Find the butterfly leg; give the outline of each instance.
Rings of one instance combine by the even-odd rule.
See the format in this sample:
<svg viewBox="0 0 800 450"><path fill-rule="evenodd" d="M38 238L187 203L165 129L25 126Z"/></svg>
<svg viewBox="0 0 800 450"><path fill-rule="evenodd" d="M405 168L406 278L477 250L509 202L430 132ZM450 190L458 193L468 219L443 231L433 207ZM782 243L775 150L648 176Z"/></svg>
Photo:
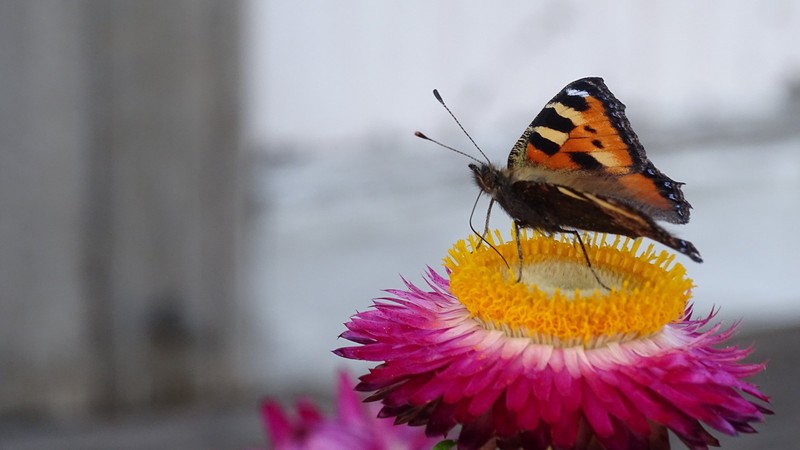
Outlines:
<svg viewBox="0 0 800 450"><path fill-rule="evenodd" d="M609 291L611 290L599 277L599 276L593 267L589 258L580 234L577 230L568 230L559 228L557 231L564 233L572 234L580 246L586 262L590 270L598 283L604 288Z"/></svg>
<svg viewBox="0 0 800 450"><path fill-rule="evenodd" d="M484 230L482 236L481 234L482 238L477 245L476 249L481 247L481 246L486 240L489 235L489 224L491 212L495 200L492 198L489 203L485 219L485 223ZM488 241L487 244L488 246Z"/></svg>
<svg viewBox="0 0 800 450"><path fill-rule="evenodd" d="M521 282L522 274L523 260L521 244L520 235L520 228L521 226L519 221L514 221L514 229L516 242L517 246L518 256L518 273L517 282Z"/></svg>

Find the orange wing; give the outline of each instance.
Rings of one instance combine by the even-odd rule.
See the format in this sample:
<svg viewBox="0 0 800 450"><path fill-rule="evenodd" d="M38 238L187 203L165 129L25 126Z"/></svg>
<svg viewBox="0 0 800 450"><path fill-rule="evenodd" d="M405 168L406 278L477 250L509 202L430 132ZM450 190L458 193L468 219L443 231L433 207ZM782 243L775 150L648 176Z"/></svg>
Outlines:
<svg viewBox="0 0 800 450"><path fill-rule="evenodd" d="M661 172L651 163L624 113L625 106L610 92L601 78L584 78L569 84L550 101L524 132L511 151L508 163L509 169L522 169L532 167L539 169L548 182L549 172L553 179L575 188L604 195L619 200L645 212L654 218L677 223L688 223L690 205L684 198L679 184Z"/></svg>

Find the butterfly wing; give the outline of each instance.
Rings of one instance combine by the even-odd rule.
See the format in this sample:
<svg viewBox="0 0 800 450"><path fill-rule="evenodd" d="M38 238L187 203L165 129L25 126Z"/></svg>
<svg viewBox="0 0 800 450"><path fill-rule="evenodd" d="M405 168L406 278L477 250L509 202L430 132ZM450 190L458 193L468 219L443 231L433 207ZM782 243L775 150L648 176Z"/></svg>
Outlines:
<svg viewBox="0 0 800 450"><path fill-rule="evenodd" d="M515 178L564 185L586 192L593 192L622 202L639 210L656 219L677 223L688 223L690 206L679 187L683 184L674 181L658 170L650 161L624 113L625 107L610 91L601 78L583 78L569 84L551 100L529 126L514 146L509 156L508 168L516 173Z"/></svg>
<svg viewBox="0 0 800 450"><path fill-rule="evenodd" d="M621 201L598 194L584 192L560 185L531 181L516 181L510 187L513 194L506 197L521 199L520 203L511 203L503 208L511 207L510 213L520 225L526 226L548 232L556 232L568 229L581 229L623 235L634 238L645 237L652 239L685 254L698 263L703 261L693 243L675 237L657 224L647 215Z"/></svg>

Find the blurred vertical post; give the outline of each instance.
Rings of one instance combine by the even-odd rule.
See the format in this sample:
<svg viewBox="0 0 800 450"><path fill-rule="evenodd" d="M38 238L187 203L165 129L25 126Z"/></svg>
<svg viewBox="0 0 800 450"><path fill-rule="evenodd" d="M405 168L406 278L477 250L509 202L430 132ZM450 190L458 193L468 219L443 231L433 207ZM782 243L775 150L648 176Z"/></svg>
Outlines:
<svg viewBox="0 0 800 450"><path fill-rule="evenodd" d="M17 0L0 3L0 330L0 414L17 411L73 412L77 409L143 407L212 400L232 393L240 380L236 372L238 307L236 267L242 191L239 186L240 66L239 2L200 0L78 0L58 2Z"/></svg>

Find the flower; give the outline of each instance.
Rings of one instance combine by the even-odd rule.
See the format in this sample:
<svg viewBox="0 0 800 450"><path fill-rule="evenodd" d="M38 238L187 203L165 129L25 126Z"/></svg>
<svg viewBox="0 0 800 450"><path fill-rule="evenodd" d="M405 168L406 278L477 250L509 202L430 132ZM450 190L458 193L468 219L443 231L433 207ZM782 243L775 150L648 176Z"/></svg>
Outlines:
<svg viewBox="0 0 800 450"><path fill-rule="evenodd" d="M585 247L595 272L612 291L602 288L586 264L582 250L563 237L559 240L538 235L520 237L525 260L522 279L517 283L517 270L504 262L517 262L517 242L504 242L497 231L486 246L474 238L456 243L445 262L449 280L429 268L427 291L405 281L405 290L390 290L391 297L375 300L373 308L352 316L342 337L361 345L341 348L335 352L345 358L383 362L359 379L358 391L373 392L367 401L382 401L381 417L394 417L397 424L425 425L428 436L444 436L459 424L458 449L499 448L547 449L602 448L608 450L669 448L668 429L693 450L719 444L701 423L728 435L755 432L750 423L762 421L769 410L757 402L769 400L757 387L743 380L764 369L764 365L741 363L751 350L719 346L733 334L735 325L724 331L719 324L709 325L715 313L694 320L690 300L692 283L673 255L648 248L640 252L641 242L619 237L610 245L596 235Z"/></svg>
<svg viewBox="0 0 800 450"><path fill-rule="evenodd" d="M277 450L429 450L437 441L426 437L420 428L394 427L391 420L377 418L378 406L361 403L348 376L344 373L340 373L338 383L336 410L334 417L326 418L313 403L306 401L297 401L297 416L294 420L273 400L266 401L262 406L262 416L272 449Z"/></svg>

